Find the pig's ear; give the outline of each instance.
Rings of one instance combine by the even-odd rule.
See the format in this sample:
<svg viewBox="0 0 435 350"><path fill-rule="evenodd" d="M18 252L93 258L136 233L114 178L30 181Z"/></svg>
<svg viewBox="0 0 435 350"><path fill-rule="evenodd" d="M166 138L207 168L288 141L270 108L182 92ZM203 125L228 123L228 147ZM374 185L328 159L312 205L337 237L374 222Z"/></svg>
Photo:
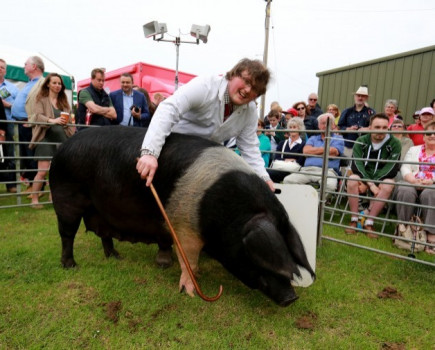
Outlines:
<svg viewBox="0 0 435 350"><path fill-rule="evenodd" d="M298 233L290 222L289 232L285 236L285 241L287 242L287 246L293 260L300 266L305 268L311 275L314 280L315 274L310 265L307 258L303 244Z"/></svg>
<svg viewBox="0 0 435 350"><path fill-rule="evenodd" d="M299 274L296 264L292 261L286 245L283 238L279 233L271 222L265 218L258 220L251 220L245 227L247 233L243 239L245 250L251 262L260 267L273 273L282 275L290 280L293 278L293 273Z"/></svg>

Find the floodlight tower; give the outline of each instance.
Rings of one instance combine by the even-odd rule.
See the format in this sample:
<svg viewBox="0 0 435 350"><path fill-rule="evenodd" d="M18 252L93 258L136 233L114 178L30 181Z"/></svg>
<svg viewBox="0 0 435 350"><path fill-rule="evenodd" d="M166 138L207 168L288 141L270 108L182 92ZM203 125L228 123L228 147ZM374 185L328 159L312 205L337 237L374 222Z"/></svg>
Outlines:
<svg viewBox="0 0 435 350"><path fill-rule="evenodd" d="M272 0L264 0L267 2L266 7L265 28L265 40L263 58L263 63L267 68L268 52L269 33L270 15L270 8ZM260 118L264 118L266 93L264 94L263 94L261 98L260 113Z"/></svg>
<svg viewBox="0 0 435 350"><path fill-rule="evenodd" d="M181 43L195 44L199 45L200 41L207 43L209 33L212 28L208 25L202 26L193 24L191 28L190 34L197 39L194 41L189 41L181 40L180 35L176 36L174 40L170 40L164 39L164 35L167 31L167 27L165 23L160 23L157 21L153 21L143 25L144 34L146 38L152 37L156 41L171 42L175 44L176 48L176 68L174 89L177 90L178 88L178 73L179 51L179 47Z"/></svg>

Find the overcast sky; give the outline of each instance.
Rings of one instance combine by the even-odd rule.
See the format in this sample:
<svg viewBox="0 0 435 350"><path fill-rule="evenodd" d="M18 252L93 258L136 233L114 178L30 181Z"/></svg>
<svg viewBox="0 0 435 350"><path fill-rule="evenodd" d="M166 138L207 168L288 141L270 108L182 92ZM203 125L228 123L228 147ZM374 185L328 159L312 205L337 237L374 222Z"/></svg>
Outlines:
<svg viewBox="0 0 435 350"><path fill-rule="evenodd" d="M179 70L199 75L224 73L243 57L263 59L266 0L111 0L98 1L88 0L14 0L1 2L0 31L2 35L1 44L27 50L41 52L75 77L77 81L87 78L94 67L105 67L108 71L139 62L144 62L175 69L176 53L175 44L144 39L142 25L153 20L166 23L170 35L177 36L181 33L189 33L192 24L211 25L208 43L198 45L180 44ZM305 100L310 92L318 90L317 72L429 46L435 44L435 0L368 0L364 1L342 0L272 0L268 65L274 77L267 94L266 111L271 101L276 100L286 109L299 100ZM181 35L182 40L194 39L189 35Z"/></svg>

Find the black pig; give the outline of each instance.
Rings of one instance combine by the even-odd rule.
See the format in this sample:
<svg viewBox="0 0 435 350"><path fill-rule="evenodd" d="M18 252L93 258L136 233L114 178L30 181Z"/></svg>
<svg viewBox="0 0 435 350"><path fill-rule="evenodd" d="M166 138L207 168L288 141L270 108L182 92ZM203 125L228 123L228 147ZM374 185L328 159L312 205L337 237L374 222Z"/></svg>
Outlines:
<svg viewBox="0 0 435 350"><path fill-rule="evenodd" d="M209 140L193 136L171 134L167 139L159 158L159 167L153 182L194 272L198 271L198 257L202 248L219 261L233 274L249 287L259 289L277 303L285 306L298 299L290 283L295 275L300 275L298 265L305 268L314 278L314 273L309 264L299 235L291 224L284 208L269 188L240 157L230 150ZM112 237L132 242L157 243L161 249L169 249L172 244L172 240L155 200L136 170L136 162L146 129L110 126L82 131L64 143L53 158L50 173L50 185L62 243L62 264L66 267L76 266L73 255L73 243L82 218L87 229L96 233L102 239L105 256L119 256L118 252L114 249ZM193 295L194 288L183 262L179 255L181 269L180 288L184 288L189 295Z"/></svg>

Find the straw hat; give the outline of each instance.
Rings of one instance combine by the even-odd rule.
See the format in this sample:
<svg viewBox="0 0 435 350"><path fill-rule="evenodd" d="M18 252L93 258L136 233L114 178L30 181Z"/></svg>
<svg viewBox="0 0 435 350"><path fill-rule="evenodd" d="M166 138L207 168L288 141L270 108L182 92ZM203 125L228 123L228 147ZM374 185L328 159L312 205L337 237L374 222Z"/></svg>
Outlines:
<svg viewBox="0 0 435 350"><path fill-rule="evenodd" d="M371 96L368 93L368 87L366 86L360 86L356 92L355 91L354 95L358 94L360 95Z"/></svg>

